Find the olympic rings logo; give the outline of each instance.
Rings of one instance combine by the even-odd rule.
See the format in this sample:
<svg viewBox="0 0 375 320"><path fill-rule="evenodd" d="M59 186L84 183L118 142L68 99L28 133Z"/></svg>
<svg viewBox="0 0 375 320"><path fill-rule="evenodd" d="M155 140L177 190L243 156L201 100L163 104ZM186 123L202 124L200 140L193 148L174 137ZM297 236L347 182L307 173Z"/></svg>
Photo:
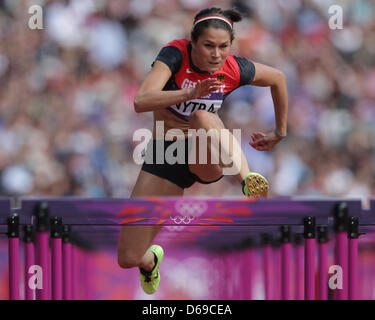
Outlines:
<svg viewBox="0 0 375 320"><path fill-rule="evenodd" d="M184 216L190 215L195 217L200 215L207 210L208 206L206 202L202 201L185 201L183 200L176 203L175 208L177 212Z"/></svg>
<svg viewBox="0 0 375 320"><path fill-rule="evenodd" d="M170 216L170 219L176 224L190 224L195 218L199 216L207 210L208 206L206 202L202 201L189 201L183 200L176 203L175 206L176 211L182 215L172 216Z"/></svg>
<svg viewBox="0 0 375 320"><path fill-rule="evenodd" d="M193 221L195 217L185 216L170 216L170 219L175 222L174 223L178 224L185 223L183 224L188 224L192 221Z"/></svg>

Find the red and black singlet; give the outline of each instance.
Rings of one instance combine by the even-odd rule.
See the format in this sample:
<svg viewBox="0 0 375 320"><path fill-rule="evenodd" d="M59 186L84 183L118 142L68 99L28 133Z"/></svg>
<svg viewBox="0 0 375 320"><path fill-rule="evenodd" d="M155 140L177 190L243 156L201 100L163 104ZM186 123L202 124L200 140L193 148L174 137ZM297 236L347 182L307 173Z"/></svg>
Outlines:
<svg viewBox="0 0 375 320"><path fill-rule="evenodd" d="M162 48L155 61L160 61L164 63L170 68L172 75L163 90L176 90L194 87L199 80L215 77L222 83L221 89L207 96L173 105L161 110L154 111L155 120L165 120L165 130L176 128L183 130L186 133L189 127L188 120L191 113L197 110L205 110L209 112L216 113L221 106L223 101L227 95L240 86L250 84L253 80L255 73L255 68L252 62L244 58L240 58L232 55L228 55L223 65L216 71L212 74L208 72L199 70L193 63L191 57L191 44L189 40L183 39L171 41L167 46Z"/></svg>

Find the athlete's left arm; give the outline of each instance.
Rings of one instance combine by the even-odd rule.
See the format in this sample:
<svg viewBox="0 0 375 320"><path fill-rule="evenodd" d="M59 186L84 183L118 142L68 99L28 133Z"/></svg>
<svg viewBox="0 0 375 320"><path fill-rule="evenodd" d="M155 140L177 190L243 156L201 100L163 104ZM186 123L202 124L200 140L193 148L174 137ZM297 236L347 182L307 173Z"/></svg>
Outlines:
<svg viewBox="0 0 375 320"><path fill-rule="evenodd" d="M287 130L288 97L286 79L285 75L280 71L274 68L258 63L254 63L255 69L255 75L251 85L266 87L268 85L271 89L271 93L274 105L276 130L268 133L258 132L253 133L252 138L253 142L249 144L257 150L262 151L267 151L271 149L287 135Z"/></svg>

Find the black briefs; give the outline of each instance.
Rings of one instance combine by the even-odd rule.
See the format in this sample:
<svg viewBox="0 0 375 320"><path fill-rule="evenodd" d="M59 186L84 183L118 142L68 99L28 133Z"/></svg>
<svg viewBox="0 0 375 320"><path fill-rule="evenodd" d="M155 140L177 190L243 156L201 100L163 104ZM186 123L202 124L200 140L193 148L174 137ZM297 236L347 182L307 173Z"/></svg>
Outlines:
<svg viewBox="0 0 375 320"><path fill-rule="evenodd" d="M164 140L164 149L163 146L163 140L151 139L148 144L143 157L145 161L144 162L141 170L148 172L159 177L164 178L182 188L188 188L196 182L207 184L213 183L221 179L223 176L216 180L208 182L202 180L196 175L190 172L188 162L189 156L192 146L192 138L185 138L187 139L172 141L168 141ZM177 160L177 162L173 164L169 164L166 159L168 155L173 150L166 151L171 144L177 147L172 154ZM177 150L182 149L183 147L185 151L183 156L181 152L178 159L177 157ZM152 155L150 152L152 149ZM159 165L157 162L159 159Z"/></svg>

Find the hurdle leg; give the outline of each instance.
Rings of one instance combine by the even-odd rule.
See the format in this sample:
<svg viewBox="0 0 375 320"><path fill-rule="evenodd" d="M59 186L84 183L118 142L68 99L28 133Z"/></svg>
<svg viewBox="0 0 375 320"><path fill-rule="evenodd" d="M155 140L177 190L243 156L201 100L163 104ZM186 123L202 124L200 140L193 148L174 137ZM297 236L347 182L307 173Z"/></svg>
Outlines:
<svg viewBox="0 0 375 320"><path fill-rule="evenodd" d="M42 273L42 282L41 289L37 288L36 293L37 300L46 300L50 299L50 295L49 288L50 284L49 277L49 237L48 229L49 231L49 215L48 204L44 202L37 204L34 210L34 214L36 218L36 262L38 266L40 266Z"/></svg>
<svg viewBox="0 0 375 320"><path fill-rule="evenodd" d="M224 251L219 250L211 253L209 257L209 261L213 262L212 268L213 268L218 271L217 272L219 279L222 279L223 276L225 276L225 266L223 257L222 252ZM216 291L212 297L212 299L223 300L225 299L225 290L224 281L220 281Z"/></svg>
<svg viewBox="0 0 375 320"><path fill-rule="evenodd" d="M334 298L338 300L346 300L348 297L348 259L348 254L347 215L348 209L346 203L340 203L335 209L334 215L335 221L334 220L335 240L335 265L341 266L342 274L342 288L336 288L334 291Z"/></svg>
<svg viewBox="0 0 375 320"><path fill-rule="evenodd" d="M247 299L248 285L249 271L248 267L248 263L247 250L245 250L245 249L241 251L241 255L239 256L240 268L240 280L241 278L240 284L240 288L239 288L242 301Z"/></svg>
<svg viewBox="0 0 375 320"><path fill-rule="evenodd" d="M74 300L78 300L79 298L79 273L78 275L79 269L79 264L78 257L79 259L78 249L74 244L72 247L72 299Z"/></svg>
<svg viewBox="0 0 375 320"><path fill-rule="evenodd" d="M236 280L235 275L236 277L236 272L235 268L238 266L233 264L233 259L234 255L233 248L231 248L226 254L225 259L226 265L227 293L227 298L231 300L236 299L235 297L237 292L236 291Z"/></svg>
<svg viewBox="0 0 375 320"><path fill-rule="evenodd" d="M240 265L239 269L240 285L239 289L241 298L243 300L247 300L249 288L249 274L250 272L249 267L248 254L246 249L242 249L240 252Z"/></svg>
<svg viewBox="0 0 375 320"><path fill-rule="evenodd" d="M305 300L315 300L315 217L308 217L304 219L304 227L305 249Z"/></svg>
<svg viewBox="0 0 375 320"><path fill-rule="evenodd" d="M262 237L262 244L263 260L264 280L265 296L265 300L270 300L273 298L272 291L272 248L270 243L271 239L269 235L265 233Z"/></svg>
<svg viewBox="0 0 375 320"><path fill-rule="evenodd" d="M222 250L219 255L220 257L221 263L220 268L222 276L223 274L224 281L220 282L222 283L221 290L221 299L225 300L228 299L228 275L229 271L227 269L226 256L227 252L224 250Z"/></svg>
<svg viewBox="0 0 375 320"><path fill-rule="evenodd" d="M49 247L48 242L49 236L47 232L37 232L36 239L36 257L37 265L41 266L42 274L42 288L37 290L37 300L49 300L49 283L48 278L49 272L48 267Z"/></svg>
<svg viewBox="0 0 375 320"><path fill-rule="evenodd" d="M246 258L245 257L245 251L243 250L238 250L237 247L235 253L234 251L234 256L232 261L237 261L236 271L235 275L235 299L238 300L244 300L245 298L245 293L247 288L247 284L248 274L244 272L246 266L245 265Z"/></svg>
<svg viewBox="0 0 375 320"><path fill-rule="evenodd" d="M304 299L303 290L303 238L301 234L295 234L294 242L294 246L295 268L294 277L295 295L295 299L298 300L302 300Z"/></svg>
<svg viewBox="0 0 375 320"><path fill-rule="evenodd" d="M84 271L83 278L83 289L84 287L83 294L83 299L86 300L91 300L91 290L90 285L91 271L90 254L87 250L83 250L82 253L83 273Z"/></svg>
<svg viewBox="0 0 375 320"><path fill-rule="evenodd" d="M230 272L228 268L227 257L228 251L224 250L223 250L221 254L222 266L222 272L224 279L224 280L222 283L224 284L222 292L223 298L225 300L229 299L229 274Z"/></svg>
<svg viewBox="0 0 375 320"><path fill-rule="evenodd" d="M352 300L357 300L358 298L358 239L349 239L349 299Z"/></svg>
<svg viewBox="0 0 375 320"><path fill-rule="evenodd" d="M328 226L318 226L318 261L319 287L319 300L328 300L328 286L327 288L328 280L328 256L327 252L328 242Z"/></svg>
<svg viewBox="0 0 375 320"><path fill-rule="evenodd" d="M87 265L85 250L83 247L77 247L78 263L78 275L77 275L79 280L78 293L78 299L81 300L87 300L86 295L86 280L88 280L89 279L85 276L88 271L89 267L88 263Z"/></svg>
<svg viewBox="0 0 375 320"><path fill-rule="evenodd" d="M226 300L230 299L229 295L230 289L230 270L228 262L228 256L229 252L230 251L226 250L221 253L221 254L223 270L224 279L223 284L224 284L223 289L223 294L224 300Z"/></svg>
<svg viewBox="0 0 375 320"><path fill-rule="evenodd" d="M291 235L291 230L289 226L282 226L281 229L282 237L281 242L282 240L281 255L281 300L290 300L291 298L290 291L291 293Z"/></svg>
<svg viewBox="0 0 375 320"><path fill-rule="evenodd" d="M282 270L282 277L281 275L282 282L281 286L282 294L281 299L284 300L290 300L291 298L290 294L291 288L290 289L291 279L291 245L290 243L286 243L282 245L282 264L281 262Z"/></svg>
<svg viewBox="0 0 375 320"><path fill-rule="evenodd" d="M233 261L238 261L238 263L236 267L236 271L234 280L235 286L235 298L233 299L239 300L243 300L244 298L244 289L247 285L247 274L244 278L243 272L245 260L244 255L244 251L242 250L238 250L236 247L233 258L232 262Z"/></svg>
<svg viewBox="0 0 375 320"><path fill-rule="evenodd" d="M248 248L250 249L246 250L246 256L245 254L246 260L246 266L245 273L247 274L246 281L247 281L246 290L244 293L244 299L251 300L253 299L253 289L254 283L255 265L256 253L254 248Z"/></svg>
<svg viewBox="0 0 375 320"><path fill-rule="evenodd" d="M248 300L248 296L250 280L250 272L251 272L249 259L248 250L244 249L243 254L241 262L241 272L240 270L242 282L241 291L242 299L244 300Z"/></svg>
<svg viewBox="0 0 375 320"><path fill-rule="evenodd" d="M349 300L358 300L358 239L359 235L358 230L358 217L350 217L349 220L348 238L349 256L349 285Z"/></svg>
<svg viewBox="0 0 375 320"><path fill-rule="evenodd" d="M70 226L68 225L64 225L63 228L63 242L62 246L63 264L63 299L66 300L71 300L72 298L72 249L70 241Z"/></svg>
<svg viewBox="0 0 375 320"><path fill-rule="evenodd" d="M335 299L340 300L347 300L348 295L347 294L347 283L348 285L347 278L348 252L348 244L347 233L343 231L336 232L335 237L335 254L336 264L342 268L342 289L339 288L335 289Z"/></svg>
<svg viewBox="0 0 375 320"><path fill-rule="evenodd" d="M34 300L34 294L35 290L30 287L29 280L29 271L31 266L35 265L35 259L34 252L35 248L34 243L33 226L31 225L26 225L24 228L24 255L25 263L24 278L25 300Z"/></svg>
<svg viewBox="0 0 375 320"><path fill-rule="evenodd" d="M281 298L281 268L282 259L281 258L281 250L280 239L274 239L273 248L273 263L271 267L272 269L273 277L273 281L275 284L273 288L273 300L280 300Z"/></svg>
<svg viewBox="0 0 375 320"><path fill-rule="evenodd" d="M20 300L19 291L19 216L14 216L9 218L8 219L8 254L9 276L9 300Z"/></svg>
<svg viewBox="0 0 375 320"><path fill-rule="evenodd" d="M55 217L51 219L51 258L52 266L51 264L52 280L52 300L62 300L62 231L63 233L62 224L62 217Z"/></svg>
<svg viewBox="0 0 375 320"><path fill-rule="evenodd" d="M270 245L264 248L264 268L265 288L265 296L266 300L272 300L274 296L272 290L272 248Z"/></svg>

